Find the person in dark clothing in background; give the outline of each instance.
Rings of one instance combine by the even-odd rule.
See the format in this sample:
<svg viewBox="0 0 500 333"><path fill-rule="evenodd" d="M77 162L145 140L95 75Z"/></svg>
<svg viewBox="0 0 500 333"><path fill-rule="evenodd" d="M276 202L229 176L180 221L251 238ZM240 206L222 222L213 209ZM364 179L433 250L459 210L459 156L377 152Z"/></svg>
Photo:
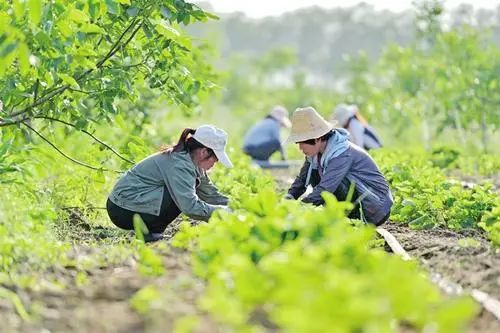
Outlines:
<svg viewBox="0 0 500 333"><path fill-rule="evenodd" d="M310 183L313 187L313 191L302 199L303 202L315 205L323 205L324 201L320 194L324 191L332 193L340 201L346 200L351 186L355 187L352 199L355 207L349 214L349 218L357 218L377 226L383 224L389 218L393 200L388 183L368 153L348 140L348 132L344 129L335 128L329 123L312 107L299 108L293 113L291 133L286 143L298 143L300 149L306 156L306 160L299 174L291 186L285 198L290 199L298 199L305 191Z"/></svg>
<svg viewBox="0 0 500 333"><path fill-rule="evenodd" d="M374 129L368 123L364 117L360 114L359 109L356 105L339 104L334 110L332 114L332 120L338 124L341 127L347 130L350 135L350 141L367 151L373 149L382 147L382 144Z"/></svg>
<svg viewBox="0 0 500 333"><path fill-rule="evenodd" d="M283 106L275 106L266 118L263 119L256 124L251 128L249 130L245 136L243 146L243 151L248 155L259 165L263 167L271 166L268 161L272 154L279 151L281 155L281 160L286 161L286 155L283 148L280 136L280 128L290 128L290 121L288 117L288 112Z"/></svg>

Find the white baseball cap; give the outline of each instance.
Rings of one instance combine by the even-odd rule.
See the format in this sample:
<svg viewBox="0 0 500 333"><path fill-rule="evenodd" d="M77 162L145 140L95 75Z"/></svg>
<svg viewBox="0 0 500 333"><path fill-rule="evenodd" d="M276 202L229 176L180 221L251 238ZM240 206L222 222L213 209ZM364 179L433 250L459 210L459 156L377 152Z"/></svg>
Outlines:
<svg viewBox="0 0 500 333"><path fill-rule="evenodd" d="M225 166L229 168L234 167L225 151L225 149L227 142L227 133L223 130L216 127L212 125L200 125L195 131L193 138L208 148L212 149L220 162Z"/></svg>

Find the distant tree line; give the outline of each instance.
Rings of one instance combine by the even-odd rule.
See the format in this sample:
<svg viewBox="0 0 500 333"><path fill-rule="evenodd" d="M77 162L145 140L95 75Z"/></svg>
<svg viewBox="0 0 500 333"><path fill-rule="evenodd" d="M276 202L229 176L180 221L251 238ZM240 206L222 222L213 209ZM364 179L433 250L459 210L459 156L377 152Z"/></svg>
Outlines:
<svg viewBox="0 0 500 333"><path fill-rule="evenodd" d="M391 42L405 47L415 40L417 31L415 16L416 12L412 10L396 13L386 10L375 10L373 6L361 3L355 6L346 8L324 9L317 7L301 9L275 17L256 19L249 18L242 13L220 15L220 20L202 24L196 24L189 27L189 31L196 36L217 41L223 61L236 54L252 58L257 58L276 48L289 48L295 52L297 59L297 67L311 74L321 81L328 81L344 73L346 56L358 56L360 52L365 53L370 60L377 60L386 46ZM495 10L475 9L469 5L462 5L442 15L440 24L445 28L451 29L466 24L491 31L491 41L500 46L500 4ZM210 6L200 3L202 7L211 10Z"/></svg>

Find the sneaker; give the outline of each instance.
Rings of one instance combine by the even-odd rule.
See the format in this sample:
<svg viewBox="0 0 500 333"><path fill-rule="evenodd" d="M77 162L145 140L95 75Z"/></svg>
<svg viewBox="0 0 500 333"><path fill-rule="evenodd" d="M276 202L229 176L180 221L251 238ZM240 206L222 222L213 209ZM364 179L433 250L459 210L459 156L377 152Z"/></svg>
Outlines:
<svg viewBox="0 0 500 333"><path fill-rule="evenodd" d="M151 233L147 234L144 234L144 241L147 242L153 242L158 241L162 239L163 239L164 235L161 233Z"/></svg>

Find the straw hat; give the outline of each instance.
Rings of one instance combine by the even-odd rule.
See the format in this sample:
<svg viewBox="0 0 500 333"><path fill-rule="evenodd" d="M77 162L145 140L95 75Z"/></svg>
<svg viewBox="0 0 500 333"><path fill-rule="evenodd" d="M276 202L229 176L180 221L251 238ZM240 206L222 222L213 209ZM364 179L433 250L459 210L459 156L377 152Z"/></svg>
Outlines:
<svg viewBox="0 0 500 333"><path fill-rule="evenodd" d="M337 121L340 126L344 127L349 119L354 116L357 110L357 109L356 105L338 104L335 108L332 115L332 120L333 120Z"/></svg>
<svg viewBox="0 0 500 333"><path fill-rule="evenodd" d="M277 120L282 126L286 128L290 128L291 127L291 123L288 116L288 112L287 109L280 105L276 105L272 110L269 115L273 118Z"/></svg>
<svg viewBox="0 0 500 333"><path fill-rule="evenodd" d="M333 129L334 124L328 122L312 107L306 107L304 108L297 108L292 116L292 123L291 134L285 142L288 143L305 141L306 140L318 138L326 134Z"/></svg>

